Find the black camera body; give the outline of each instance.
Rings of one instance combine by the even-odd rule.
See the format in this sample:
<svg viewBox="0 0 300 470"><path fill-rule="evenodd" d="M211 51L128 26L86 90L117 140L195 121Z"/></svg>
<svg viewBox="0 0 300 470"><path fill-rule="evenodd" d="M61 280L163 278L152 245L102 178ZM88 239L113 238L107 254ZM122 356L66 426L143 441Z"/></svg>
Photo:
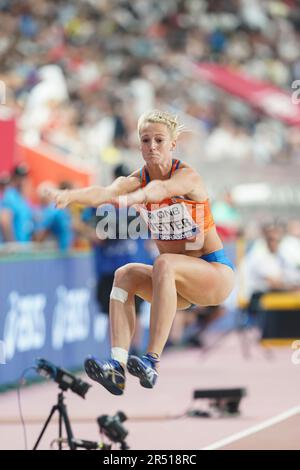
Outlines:
<svg viewBox="0 0 300 470"><path fill-rule="evenodd" d="M60 389L64 391L70 389L75 393L84 398L87 392L91 385L76 377L69 372L63 369L58 367L49 361L45 359L41 358L36 358L37 368L37 372L42 376L47 377L52 379L59 384Z"/></svg>
<svg viewBox="0 0 300 470"><path fill-rule="evenodd" d="M120 411L114 416L103 415L97 418L97 421L100 428L100 432L102 432L113 442L120 443L126 445L124 441L127 435L128 435L128 431L124 427L122 424L127 418L123 412Z"/></svg>

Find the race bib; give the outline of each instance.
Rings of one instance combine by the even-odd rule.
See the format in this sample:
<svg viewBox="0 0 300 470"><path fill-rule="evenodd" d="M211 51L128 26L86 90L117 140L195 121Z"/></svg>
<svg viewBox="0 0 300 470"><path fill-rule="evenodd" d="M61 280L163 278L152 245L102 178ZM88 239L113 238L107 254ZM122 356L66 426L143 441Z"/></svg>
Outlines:
<svg viewBox="0 0 300 470"><path fill-rule="evenodd" d="M140 206L140 212L143 218L148 225L150 231L153 238L161 240L182 240L192 238L199 233L199 228L192 217L184 203L178 203L152 210L148 210Z"/></svg>

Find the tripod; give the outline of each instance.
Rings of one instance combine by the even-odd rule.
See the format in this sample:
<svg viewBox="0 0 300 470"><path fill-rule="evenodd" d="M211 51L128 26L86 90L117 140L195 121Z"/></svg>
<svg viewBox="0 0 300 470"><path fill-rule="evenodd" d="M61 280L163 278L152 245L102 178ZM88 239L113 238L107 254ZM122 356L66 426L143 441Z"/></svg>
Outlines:
<svg viewBox="0 0 300 470"><path fill-rule="evenodd" d="M48 417L38 438L32 450L36 450L43 435L52 417L57 410L59 414L59 436L58 440L59 446L59 450L62 450L62 427L64 422L67 435L67 440L70 450L76 450L76 445L71 427L70 421L67 413L67 409L64 403L64 388L60 387L61 392L58 395L57 403L53 406Z"/></svg>

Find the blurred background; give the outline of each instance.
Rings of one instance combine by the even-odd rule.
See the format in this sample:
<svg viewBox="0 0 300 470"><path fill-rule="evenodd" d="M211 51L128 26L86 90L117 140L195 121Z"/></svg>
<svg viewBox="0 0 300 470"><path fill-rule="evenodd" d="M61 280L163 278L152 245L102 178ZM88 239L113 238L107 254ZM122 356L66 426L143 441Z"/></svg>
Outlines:
<svg viewBox="0 0 300 470"><path fill-rule="evenodd" d="M300 190L299 185L300 151L300 8L297 0L167 0L55 0L0 0L0 335L3 366L0 371L0 387L16 383L23 369L32 363L37 356L43 356L66 367L79 368L86 354L108 355L108 298L115 268L132 261L152 263L157 253L150 240L99 240L94 229L99 219L93 210L75 206L62 210L56 209L43 194L44 187L75 188L97 183L108 184L116 177L142 166L136 124L140 114L153 108L168 110L178 115L185 128L179 139L175 155L189 163L203 176L209 191L214 217L228 255L237 266L237 287L226 304L208 309L194 308L187 312L178 312L168 344L169 351L194 347L210 351L228 332L235 331L243 335L243 354L247 356L249 331L253 341L290 345L292 340L300 336ZM143 351L147 340L149 305L136 299L140 325L132 348L136 352Z"/></svg>

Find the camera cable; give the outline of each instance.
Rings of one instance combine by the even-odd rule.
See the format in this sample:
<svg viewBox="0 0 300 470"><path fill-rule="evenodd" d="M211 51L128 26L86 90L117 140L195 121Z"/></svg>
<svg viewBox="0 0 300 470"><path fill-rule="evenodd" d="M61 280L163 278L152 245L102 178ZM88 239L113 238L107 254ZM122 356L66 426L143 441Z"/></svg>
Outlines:
<svg viewBox="0 0 300 470"><path fill-rule="evenodd" d="M37 369L33 366L27 367L29 368L24 369L17 383L17 395L18 405L19 415L23 431L24 441L25 450L29 450L28 449L26 426L23 414L21 400L21 387L26 384L25 376L29 370L35 370Z"/></svg>

